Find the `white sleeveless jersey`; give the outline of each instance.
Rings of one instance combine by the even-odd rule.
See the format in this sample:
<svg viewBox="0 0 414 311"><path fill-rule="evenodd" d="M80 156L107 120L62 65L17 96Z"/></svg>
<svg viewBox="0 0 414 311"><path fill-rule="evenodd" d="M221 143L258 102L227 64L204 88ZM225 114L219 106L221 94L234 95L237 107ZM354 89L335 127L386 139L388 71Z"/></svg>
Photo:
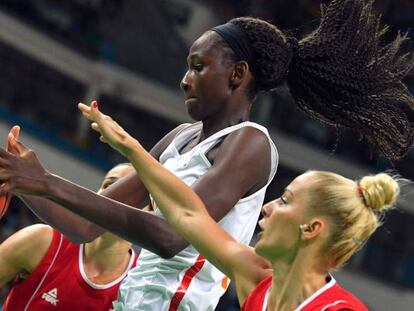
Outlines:
<svg viewBox="0 0 414 311"><path fill-rule="evenodd" d="M153 311L170 310L189 310L193 311L214 310L221 296L227 288L229 281L227 277L202 257L197 252L191 245L170 259L164 259L153 253L143 249L141 253L136 267L130 271L120 286L118 301L114 302L115 310L149 310ZM178 151L201 132L202 123L198 122L190 125L179 132L160 157L160 163L189 185L193 184L198 178L208 171L211 165L205 154L228 135L228 134L244 127L253 127L261 131L268 137L271 148L271 170L267 184L255 193L241 199L233 208L219 223L228 232L241 243L248 244L252 237L261 209L267 187L275 175L278 163L278 156L276 148L264 127L252 122L245 122L223 129L200 143L191 150L181 155ZM156 209L155 213L162 217L160 210Z"/></svg>

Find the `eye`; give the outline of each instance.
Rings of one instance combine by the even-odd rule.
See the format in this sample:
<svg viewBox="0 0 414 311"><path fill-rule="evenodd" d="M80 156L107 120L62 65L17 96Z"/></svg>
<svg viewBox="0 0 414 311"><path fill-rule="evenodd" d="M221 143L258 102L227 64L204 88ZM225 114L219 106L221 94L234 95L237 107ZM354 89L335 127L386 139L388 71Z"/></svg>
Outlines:
<svg viewBox="0 0 414 311"><path fill-rule="evenodd" d="M287 198L283 196L280 197L279 205L287 205L288 203Z"/></svg>
<svg viewBox="0 0 414 311"><path fill-rule="evenodd" d="M193 69L199 72L203 70L204 66L204 65L200 63L196 63L198 64L193 65Z"/></svg>
<svg viewBox="0 0 414 311"><path fill-rule="evenodd" d="M109 187L113 182L105 182L101 185L101 189L105 189Z"/></svg>

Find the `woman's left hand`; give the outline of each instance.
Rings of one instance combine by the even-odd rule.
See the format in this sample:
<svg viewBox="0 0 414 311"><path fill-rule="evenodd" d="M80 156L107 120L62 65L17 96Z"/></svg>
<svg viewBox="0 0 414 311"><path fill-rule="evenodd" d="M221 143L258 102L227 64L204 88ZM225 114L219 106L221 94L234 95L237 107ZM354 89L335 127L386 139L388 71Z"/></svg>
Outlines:
<svg viewBox="0 0 414 311"><path fill-rule="evenodd" d="M133 149L139 144L137 140L132 137L120 126L109 116L104 114L99 110L97 102L94 101L88 106L82 103L78 103L78 107L86 118L94 122L91 124L92 130L93 129L101 134L100 139L101 141L110 145L114 149L123 155L128 158Z"/></svg>

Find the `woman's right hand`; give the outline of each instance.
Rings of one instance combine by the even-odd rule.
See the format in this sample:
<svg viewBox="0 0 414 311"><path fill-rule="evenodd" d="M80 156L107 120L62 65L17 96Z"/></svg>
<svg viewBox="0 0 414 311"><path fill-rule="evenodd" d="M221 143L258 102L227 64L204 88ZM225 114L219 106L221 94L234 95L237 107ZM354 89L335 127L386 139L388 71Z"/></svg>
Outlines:
<svg viewBox="0 0 414 311"><path fill-rule="evenodd" d="M49 178L51 174L45 170L34 152L21 143L18 139L20 128L19 126L14 126L8 135L7 150L0 148L0 178L1 182L0 191L0 195L4 195L8 192L18 194L46 195L47 191Z"/></svg>
<svg viewBox="0 0 414 311"><path fill-rule="evenodd" d="M131 136L116 122L109 116L104 114L99 110L97 102L93 101L89 106L79 102L78 107L82 113L88 120L93 121L91 125L92 129L93 129L101 134L100 139L101 141L110 145L114 149L120 153L124 156L128 158L135 147L139 146L139 142Z"/></svg>

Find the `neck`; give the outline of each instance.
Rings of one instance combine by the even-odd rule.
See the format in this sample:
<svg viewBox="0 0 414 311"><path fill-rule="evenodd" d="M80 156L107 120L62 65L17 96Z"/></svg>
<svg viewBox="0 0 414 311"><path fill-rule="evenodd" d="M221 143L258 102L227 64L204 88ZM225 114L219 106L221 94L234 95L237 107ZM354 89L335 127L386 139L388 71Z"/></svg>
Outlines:
<svg viewBox="0 0 414 311"><path fill-rule="evenodd" d="M83 260L85 271L89 271L90 274L97 275L114 272L117 273L122 274L128 265L131 254L129 250L131 246L129 242L122 240L115 236L109 233L106 233L92 242L84 245L84 260Z"/></svg>
<svg viewBox="0 0 414 311"><path fill-rule="evenodd" d="M313 254L303 254L298 253L292 262L279 260L273 263L273 275L272 286L268 304L267 311L288 311L295 310L301 303L326 284L326 278L328 273L328 269L322 265L316 260L312 260L312 258L318 258Z"/></svg>
<svg viewBox="0 0 414 311"><path fill-rule="evenodd" d="M219 131L227 127L241 123L250 120L250 113L251 103L246 100L240 100L232 104L228 104L226 110L220 112L208 119L203 121L203 127L201 133L200 141L205 139Z"/></svg>

